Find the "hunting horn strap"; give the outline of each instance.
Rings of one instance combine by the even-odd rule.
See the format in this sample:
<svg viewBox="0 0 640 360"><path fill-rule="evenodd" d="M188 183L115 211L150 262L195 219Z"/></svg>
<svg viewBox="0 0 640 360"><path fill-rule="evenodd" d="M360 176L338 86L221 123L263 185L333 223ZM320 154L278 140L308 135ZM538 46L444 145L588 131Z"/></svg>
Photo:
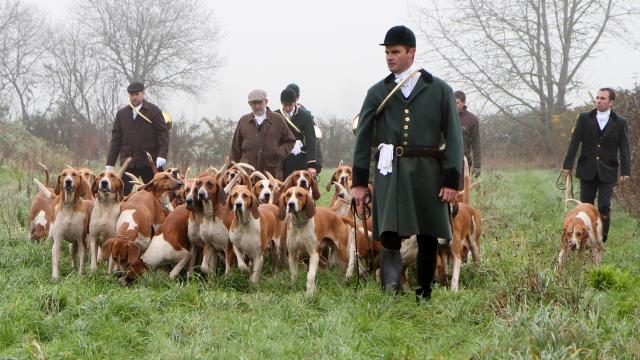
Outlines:
<svg viewBox="0 0 640 360"><path fill-rule="evenodd" d="M382 110L386 104L396 92L400 89L403 84L411 78L418 72L422 69L416 68L406 77L397 84L390 92L387 96L382 102L377 109L375 114L378 115Z"/></svg>
<svg viewBox="0 0 640 360"><path fill-rule="evenodd" d="M290 127L292 127L297 133L301 134L302 132L290 119L285 111L283 107L281 107L281 114Z"/></svg>
<svg viewBox="0 0 640 360"><path fill-rule="evenodd" d="M376 110L375 115L378 115L382 110L386 104L396 92L400 89L403 84L411 78L418 72L422 69L418 68L413 70L410 74L398 83L389 93ZM355 136L359 124L359 120L360 114L357 114L352 121L352 130Z"/></svg>
<svg viewBox="0 0 640 360"><path fill-rule="evenodd" d="M151 124L153 124L153 122L139 111L136 109L134 105L130 102L129 101L129 105L136 114L140 116L146 121Z"/></svg>

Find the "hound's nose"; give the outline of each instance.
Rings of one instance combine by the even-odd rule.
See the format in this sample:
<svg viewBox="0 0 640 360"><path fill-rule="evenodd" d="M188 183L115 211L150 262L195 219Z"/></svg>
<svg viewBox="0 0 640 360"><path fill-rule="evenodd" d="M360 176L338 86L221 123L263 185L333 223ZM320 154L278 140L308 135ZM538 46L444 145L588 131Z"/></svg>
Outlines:
<svg viewBox="0 0 640 360"><path fill-rule="evenodd" d="M201 190L197 193L200 198L205 199L207 198L207 195L206 191Z"/></svg>
<svg viewBox="0 0 640 360"><path fill-rule="evenodd" d="M265 193L264 196L264 200L268 201L270 198L271 194L269 193Z"/></svg>
<svg viewBox="0 0 640 360"><path fill-rule="evenodd" d="M241 203L237 203L235 204L236 210L242 210L242 205Z"/></svg>
<svg viewBox="0 0 640 360"><path fill-rule="evenodd" d="M301 187L306 187L304 188L308 187L308 184L306 180L301 180L300 185L301 183Z"/></svg>
<svg viewBox="0 0 640 360"><path fill-rule="evenodd" d="M65 187L71 187L73 184L71 179L65 179Z"/></svg>
<svg viewBox="0 0 640 360"><path fill-rule="evenodd" d="M295 204L294 202L290 202L287 204L289 209L292 210L296 209L295 208Z"/></svg>
<svg viewBox="0 0 640 360"><path fill-rule="evenodd" d="M185 200L186 204L190 206L193 205L194 202L193 197L187 197Z"/></svg>
<svg viewBox="0 0 640 360"><path fill-rule="evenodd" d="M107 180L101 180L100 184L101 188L106 189L108 189L108 186L109 184Z"/></svg>

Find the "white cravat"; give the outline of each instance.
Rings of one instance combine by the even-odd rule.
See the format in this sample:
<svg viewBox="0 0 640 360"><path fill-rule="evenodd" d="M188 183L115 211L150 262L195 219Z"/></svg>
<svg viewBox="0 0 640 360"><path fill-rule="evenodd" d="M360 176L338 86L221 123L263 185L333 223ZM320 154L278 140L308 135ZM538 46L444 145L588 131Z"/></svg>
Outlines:
<svg viewBox="0 0 640 360"><path fill-rule="evenodd" d="M142 106L142 104L139 105L134 107L135 111L133 111L133 119L135 120L137 115L140 110Z"/></svg>
<svg viewBox="0 0 640 360"><path fill-rule="evenodd" d="M255 118L255 120L258 126L260 126L266 118L266 113L264 114L259 116L254 114Z"/></svg>
<svg viewBox="0 0 640 360"><path fill-rule="evenodd" d="M607 123L609 119L611 110L610 109L605 112L603 112L597 111L596 118L597 116L597 119L600 129L603 130Z"/></svg>
<svg viewBox="0 0 640 360"><path fill-rule="evenodd" d="M417 72L412 78L408 80L402 85L400 89L405 97L408 98L417 83L419 76ZM401 82L405 78L414 70L418 67L413 63L408 69L401 73L395 75L395 83L397 84Z"/></svg>

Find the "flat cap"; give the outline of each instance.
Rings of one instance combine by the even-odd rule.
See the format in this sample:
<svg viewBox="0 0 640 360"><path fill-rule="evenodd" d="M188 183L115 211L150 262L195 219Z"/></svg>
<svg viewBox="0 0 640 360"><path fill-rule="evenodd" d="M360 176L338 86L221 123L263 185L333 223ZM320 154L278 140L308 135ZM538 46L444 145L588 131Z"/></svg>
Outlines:
<svg viewBox="0 0 640 360"><path fill-rule="evenodd" d="M406 46L410 48L416 48L416 38L413 32L409 28L405 26L399 25L400 26L395 26L389 29L384 39L384 42L379 45L383 46L400 45Z"/></svg>
<svg viewBox="0 0 640 360"><path fill-rule="evenodd" d="M131 93L135 93L144 91L144 84L140 82L132 82L127 88L127 92Z"/></svg>
<svg viewBox="0 0 640 360"><path fill-rule="evenodd" d="M267 98L267 92L261 89L255 89L250 92L248 96L248 101L259 101L266 100Z"/></svg>

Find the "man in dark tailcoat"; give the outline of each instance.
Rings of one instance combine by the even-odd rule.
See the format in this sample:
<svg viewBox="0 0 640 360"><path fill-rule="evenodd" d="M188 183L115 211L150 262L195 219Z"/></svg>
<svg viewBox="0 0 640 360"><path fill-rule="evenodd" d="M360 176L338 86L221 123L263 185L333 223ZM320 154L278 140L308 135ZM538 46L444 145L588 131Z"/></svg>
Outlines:
<svg viewBox="0 0 640 360"><path fill-rule="evenodd" d="M563 166L564 175L571 175L576 154L580 145L581 151L576 170L576 177L580 179L580 201L595 204L596 195L598 202L598 209L602 218L603 226L603 241L607 241L610 224L610 210L613 188L618 181L620 185L631 178L630 153L628 129L626 120L612 110L615 99L615 92L609 88L603 88L598 91L596 99L596 108L589 112L581 113L574 128ZM620 175L619 170L618 154L620 158Z"/></svg>
<svg viewBox="0 0 640 360"><path fill-rule="evenodd" d="M291 152L284 162L284 178L288 177L293 171L300 170L308 170L312 177L316 177L316 136L313 118L310 112L305 109L298 106L296 94L293 89L287 88L281 92L281 101L282 107L274 112L283 116L290 130L296 139L294 146Z"/></svg>
<svg viewBox="0 0 640 360"><path fill-rule="evenodd" d="M169 137L170 125L166 122L162 112L156 105L145 100L144 84L137 82L129 84L127 89L129 96L129 104L118 111L112 129L112 135L105 168L112 170L119 156L121 165L127 157L133 157L132 161L128 167L127 171L141 178L145 183L153 179L153 172L145 152L150 153L157 168L161 171L166 162L169 146ZM125 195L129 194L132 188L129 179L123 178Z"/></svg>
<svg viewBox="0 0 640 360"><path fill-rule="evenodd" d="M413 32L405 26L395 26L388 31L382 44L385 48L387 65L391 74L371 87L368 91L361 110L357 131L354 155L352 195L360 209L366 197L371 151L378 143L377 162L374 179L373 206L373 238L382 241L380 264L383 289L388 292L400 291L400 276L403 268L400 250L400 238L416 234L418 242L417 275L419 286L416 292L417 300L429 299L431 295L431 283L435 272L438 238L451 239L451 228L449 218L449 202L453 200L459 187L463 157L462 135L452 89L442 80L414 65L416 42ZM401 86L384 105L384 100L400 82ZM438 150L442 140L445 146L444 150Z"/></svg>

